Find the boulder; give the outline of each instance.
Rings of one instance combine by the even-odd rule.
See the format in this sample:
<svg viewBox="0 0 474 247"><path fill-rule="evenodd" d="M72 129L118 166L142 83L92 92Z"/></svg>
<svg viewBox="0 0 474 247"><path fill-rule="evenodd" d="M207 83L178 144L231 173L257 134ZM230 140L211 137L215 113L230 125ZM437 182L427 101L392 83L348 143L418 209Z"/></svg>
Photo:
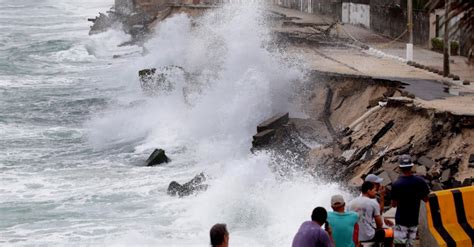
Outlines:
<svg viewBox="0 0 474 247"><path fill-rule="evenodd" d="M474 165L474 154L470 154L468 161L468 162L470 166L473 165Z"/></svg>
<svg viewBox="0 0 474 247"><path fill-rule="evenodd" d="M172 196L177 196L181 197L188 196L192 194L197 192L206 190L208 187L208 185L203 183L206 181L206 177L204 173L200 173L188 182L182 185L175 181L173 181L169 184L168 188L167 193Z"/></svg>
<svg viewBox="0 0 474 247"><path fill-rule="evenodd" d="M148 159L146 160L145 165L146 166L153 166L158 165L163 163L167 163L171 160L165 155L165 151L162 149L155 149Z"/></svg>
<svg viewBox="0 0 474 247"><path fill-rule="evenodd" d="M466 80L464 80L463 83L463 85L470 85L471 84L470 81Z"/></svg>
<svg viewBox="0 0 474 247"><path fill-rule="evenodd" d="M423 166L424 166L429 169L433 167L436 163L432 160L426 156L421 156L421 157L417 159L417 163Z"/></svg>

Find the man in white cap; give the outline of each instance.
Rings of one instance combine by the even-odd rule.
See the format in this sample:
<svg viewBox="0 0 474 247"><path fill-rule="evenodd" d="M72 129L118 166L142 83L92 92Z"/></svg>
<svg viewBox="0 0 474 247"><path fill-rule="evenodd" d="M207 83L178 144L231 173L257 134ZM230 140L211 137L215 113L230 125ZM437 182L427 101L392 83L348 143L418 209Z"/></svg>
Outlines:
<svg viewBox="0 0 474 247"><path fill-rule="evenodd" d="M420 201L422 200L426 202L428 200L429 188L425 181L421 178L413 175L412 172L413 163L410 155L405 154L399 157L399 167L402 174L392 185L392 206L397 208L395 217L396 225L394 229L394 242L396 245L409 246L413 246L416 235L419 216Z"/></svg>
<svg viewBox="0 0 474 247"><path fill-rule="evenodd" d="M380 211L383 212L384 210L384 205L385 191L385 187L382 185L381 184L383 180L384 179L374 174L370 174L366 176L365 180L366 182L370 182L374 184L377 191L378 195L376 199L380 206Z"/></svg>
<svg viewBox="0 0 474 247"><path fill-rule="evenodd" d="M334 212L328 212L328 222L332 229L334 242L336 247L351 247L358 246L358 227L357 223L359 216L357 213L349 211L347 213L345 210L345 203L344 198L340 195L334 195L331 199L331 206Z"/></svg>

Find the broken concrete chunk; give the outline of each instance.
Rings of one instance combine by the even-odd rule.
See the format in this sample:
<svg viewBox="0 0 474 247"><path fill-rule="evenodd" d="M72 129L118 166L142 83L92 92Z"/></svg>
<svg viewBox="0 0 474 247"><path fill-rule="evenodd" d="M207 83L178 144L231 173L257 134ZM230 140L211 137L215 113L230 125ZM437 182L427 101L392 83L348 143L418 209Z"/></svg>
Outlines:
<svg viewBox="0 0 474 247"><path fill-rule="evenodd" d="M355 151L356 153L357 149L350 149L352 150L348 150L344 151L342 155L341 155L345 160L346 162L352 160L352 156L353 158Z"/></svg>
<svg viewBox="0 0 474 247"><path fill-rule="evenodd" d="M381 129L379 131L372 139L372 145L374 145L390 130L394 125L395 124L393 120L390 121L384 125L385 126Z"/></svg>
<svg viewBox="0 0 474 247"><path fill-rule="evenodd" d="M417 175L425 177L427 174L427 169L426 167L422 165L418 165L416 168L416 173Z"/></svg>
<svg viewBox="0 0 474 247"><path fill-rule="evenodd" d="M260 132L253 136L253 142L252 140L253 147L256 147L270 144L270 142L272 138L275 134L275 130L273 129L267 129L265 130Z"/></svg>
<svg viewBox="0 0 474 247"><path fill-rule="evenodd" d="M440 180L441 183L445 183L449 181L451 176L451 170L447 169L443 171L441 175Z"/></svg>
<svg viewBox="0 0 474 247"><path fill-rule="evenodd" d="M431 168L430 167L428 174L431 178L438 178L441 174L441 168L439 166L435 166Z"/></svg>
<svg viewBox="0 0 474 247"><path fill-rule="evenodd" d="M392 182L392 181L387 172L386 173L385 171L378 175L378 176L384 180L381 183L382 186L386 186L391 184Z"/></svg>
<svg viewBox="0 0 474 247"><path fill-rule="evenodd" d="M169 185L167 192L169 195L174 196L178 195L179 197L188 196L196 192L206 190L208 187L208 185L203 183L206 181L206 177L204 173L200 173L188 182L182 185L175 181L172 181Z"/></svg>
<svg viewBox="0 0 474 247"><path fill-rule="evenodd" d="M257 132L260 132L269 129L275 129L280 127L289 122L289 113L284 113L282 114L278 114L269 119L266 120L257 126Z"/></svg>
<svg viewBox="0 0 474 247"><path fill-rule="evenodd" d="M429 168L433 167L436 163L432 160L426 156L420 156L422 157L418 158L417 163L423 166L424 166L429 169Z"/></svg>
<svg viewBox="0 0 474 247"><path fill-rule="evenodd" d="M472 186L474 179L474 178L467 178L463 181L462 186Z"/></svg>
<svg viewBox="0 0 474 247"><path fill-rule="evenodd" d="M169 162L169 158L165 155L165 151L162 149L155 149L153 153L150 156L145 163L145 166L154 166L160 164Z"/></svg>

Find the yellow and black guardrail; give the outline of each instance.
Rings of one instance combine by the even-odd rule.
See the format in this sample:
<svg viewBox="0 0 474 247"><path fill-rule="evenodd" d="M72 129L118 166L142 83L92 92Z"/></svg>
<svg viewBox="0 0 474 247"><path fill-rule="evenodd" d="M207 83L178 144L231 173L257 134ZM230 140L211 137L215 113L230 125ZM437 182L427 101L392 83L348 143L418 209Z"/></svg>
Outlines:
<svg viewBox="0 0 474 247"><path fill-rule="evenodd" d="M458 188L449 190L437 191L430 194L426 206L426 214L428 229L438 246L455 247L474 247L474 232L473 228L474 224L474 186L470 186L468 187Z"/></svg>

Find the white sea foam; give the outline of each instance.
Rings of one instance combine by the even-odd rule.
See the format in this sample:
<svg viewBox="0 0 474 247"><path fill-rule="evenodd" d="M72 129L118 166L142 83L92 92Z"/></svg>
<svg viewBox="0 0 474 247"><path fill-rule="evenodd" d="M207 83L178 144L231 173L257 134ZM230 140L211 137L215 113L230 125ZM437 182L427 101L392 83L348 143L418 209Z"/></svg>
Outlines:
<svg viewBox="0 0 474 247"><path fill-rule="evenodd" d="M117 29L89 37L76 35L76 31L59 37L72 42L71 48L45 54L35 54L34 59L45 63L51 58L50 70L60 70L56 65L64 63L65 76L21 76L0 75L0 89L30 92L48 103L36 104L30 93L21 96L34 106L58 107L42 116L45 120L72 119L64 123L16 122L31 118L11 114L20 120L0 119L0 132L13 141L24 139L1 156L0 205L0 245L36 245L175 246L208 246L208 229L216 222L227 222L231 235L231 244L237 246L288 246L300 223L307 219L315 205L328 206L330 196L335 193L347 194L335 184L329 184L299 171L284 176L274 172L275 166L288 166L283 160L276 164L272 155L265 152L250 154L251 137L258 123L274 113L298 109L297 103L292 101L295 87L303 80L304 66L285 54L272 51L269 32L261 17L261 5L248 3L243 5L231 5L215 10L194 21L185 15L174 16L157 26L153 37L145 45L148 54L141 58L142 49L136 46L116 47L131 37ZM176 80L174 91L148 97L140 88L137 73L139 69L171 65L180 66L191 75L191 80ZM183 183L202 171L208 175L208 191L185 198L170 197L165 192L171 179ZM87 0L89 7L82 2L67 0L57 3L57 8L76 16L93 14L111 4L112 0L100 1ZM157 147L164 148L173 161L160 167L141 167L151 150ZM90 114L86 105L70 106L76 99L107 99L108 107L73 121L78 113ZM111 59L115 55L126 55L116 59ZM84 117L89 119L84 125L81 121ZM101 81L96 86L89 81Z"/></svg>

